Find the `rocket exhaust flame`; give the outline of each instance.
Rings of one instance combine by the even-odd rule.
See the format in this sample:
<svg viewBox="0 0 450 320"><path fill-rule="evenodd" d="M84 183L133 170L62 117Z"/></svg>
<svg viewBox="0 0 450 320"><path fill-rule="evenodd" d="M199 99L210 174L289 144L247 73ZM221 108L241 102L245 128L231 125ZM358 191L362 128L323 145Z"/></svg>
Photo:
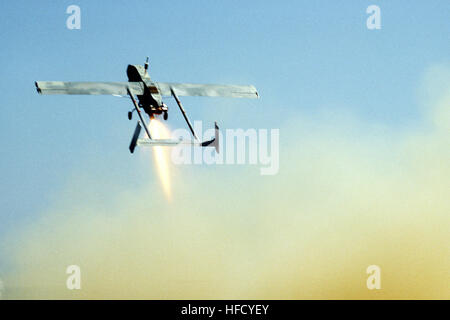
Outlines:
<svg viewBox="0 0 450 320"><path fill-rule="evenodd" d="M164 192L166 196L169 201L171 200L171 186L169 166L169 158L168 149L161 146L154 146L152 149L154 160L156 167L162 186ZM170 132L166 126L162 122L157 119L153 118L149 124L149 129L153 139L159 139L170 138Z"/></svg>

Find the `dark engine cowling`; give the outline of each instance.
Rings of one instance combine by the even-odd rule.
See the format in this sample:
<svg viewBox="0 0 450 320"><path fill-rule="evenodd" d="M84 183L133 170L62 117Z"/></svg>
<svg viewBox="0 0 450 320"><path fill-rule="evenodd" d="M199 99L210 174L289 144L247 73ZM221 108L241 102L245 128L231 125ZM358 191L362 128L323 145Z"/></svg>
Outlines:
<svg viewBox="0 0 450 320"><path fill-rule="evenodd" d="M144 79L149 79L149 77L144 67L140 65L128 65L127 69L127 73L128 79L130 82L137 82L144 81Z"/></svg>

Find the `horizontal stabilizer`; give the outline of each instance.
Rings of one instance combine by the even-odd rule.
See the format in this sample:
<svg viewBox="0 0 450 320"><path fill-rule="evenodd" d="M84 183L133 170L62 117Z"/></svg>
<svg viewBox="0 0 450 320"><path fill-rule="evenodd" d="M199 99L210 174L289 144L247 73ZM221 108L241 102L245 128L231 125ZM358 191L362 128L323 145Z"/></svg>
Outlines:
<svg viewBox="0 0 450 320"><path fill-rule="evenodd" d="M194 140L172 139L138 139L137 142L137 146L168 146L187 145L203 147L216 147L215 142L216 144L216 140L214 137L214 139L207 141L203 142L199 142ZM215 149L218 150L218 147Z"/></svg>
<svg viewBox="0 0 450 320"><path fill-rule="evenodd" d="M140 146L170 146L183 145L187 145L202 146L202 143L200 142L195 141L191 140L175 139L138 139L137 141L137 145Z"/></svg>
<svg viewBox="0 0 450 320"><path fill-rule="evenodd" d="M215 125L215 137L209 141L200 142L193 140L173 139L137 139L136 144L138 146L168 146L187 145L203 147L215 147L217 153L219 150L219 128L216 122ZM130 150L131 152L131 145ZM138 128L135 129L138 130ZM133 139L134 141L134 136Z"/></svg>

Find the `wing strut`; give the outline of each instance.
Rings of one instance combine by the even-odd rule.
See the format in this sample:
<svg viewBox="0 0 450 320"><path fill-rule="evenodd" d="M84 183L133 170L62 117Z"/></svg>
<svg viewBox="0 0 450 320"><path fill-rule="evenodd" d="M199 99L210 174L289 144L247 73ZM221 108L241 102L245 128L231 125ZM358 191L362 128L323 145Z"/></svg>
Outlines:
<svg viewBox="0 0 450 320"><path fill-rule="evenodd" d="M149 139L151 139L151 136L148 128L146 125L141 113L141 111L134 97L130 91L128 87L127 88L127 93L130 97L138 114L142 124L147 134Z"/></svg>
<svg viewBox="0 0 450 320"><path fill-rule="evenodd" d="M182 113L184 118L188 125L194 137L197 141L199 141L198 137L197 137L191 124L183 107L180 101L173 88L171 86L171 93L176 101Z"/></svg>

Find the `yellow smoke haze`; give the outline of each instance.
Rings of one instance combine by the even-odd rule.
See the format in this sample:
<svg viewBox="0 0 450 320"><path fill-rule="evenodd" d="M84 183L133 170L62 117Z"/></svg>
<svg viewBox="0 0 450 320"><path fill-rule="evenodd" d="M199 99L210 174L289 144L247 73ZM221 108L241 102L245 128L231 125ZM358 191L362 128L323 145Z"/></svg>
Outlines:
<svg viewBox="0 0 450 320"><path fill-rule="evenodd" d="M178 173L172 184L172 202L153 190L161 185L152 182L138 191L114 190L107 204L91 198L77 205L64 199L70 193L77 193L88 182L91 188L109 189L108 183L100 177L87 181L74 179L61 194L60 200L42 214L39 222L12 236L9 242L10 252L8 258L16 269L4 281L8 298L92 298L205 299L450 299L450 218L450 72L447 66L441 65L430 69L426 74L421 93L424 116L423 124L402 132L343 116L337 120L326 116L315 118L299 117L280 129L280 173L274 176L260 176L258 167L219 166L202 168L189 166L177 168ZM82 290L66 290L66 267L73 264L81 266ZM366 269L370 264L381 267L381 290L368 290Z"/></svg>

